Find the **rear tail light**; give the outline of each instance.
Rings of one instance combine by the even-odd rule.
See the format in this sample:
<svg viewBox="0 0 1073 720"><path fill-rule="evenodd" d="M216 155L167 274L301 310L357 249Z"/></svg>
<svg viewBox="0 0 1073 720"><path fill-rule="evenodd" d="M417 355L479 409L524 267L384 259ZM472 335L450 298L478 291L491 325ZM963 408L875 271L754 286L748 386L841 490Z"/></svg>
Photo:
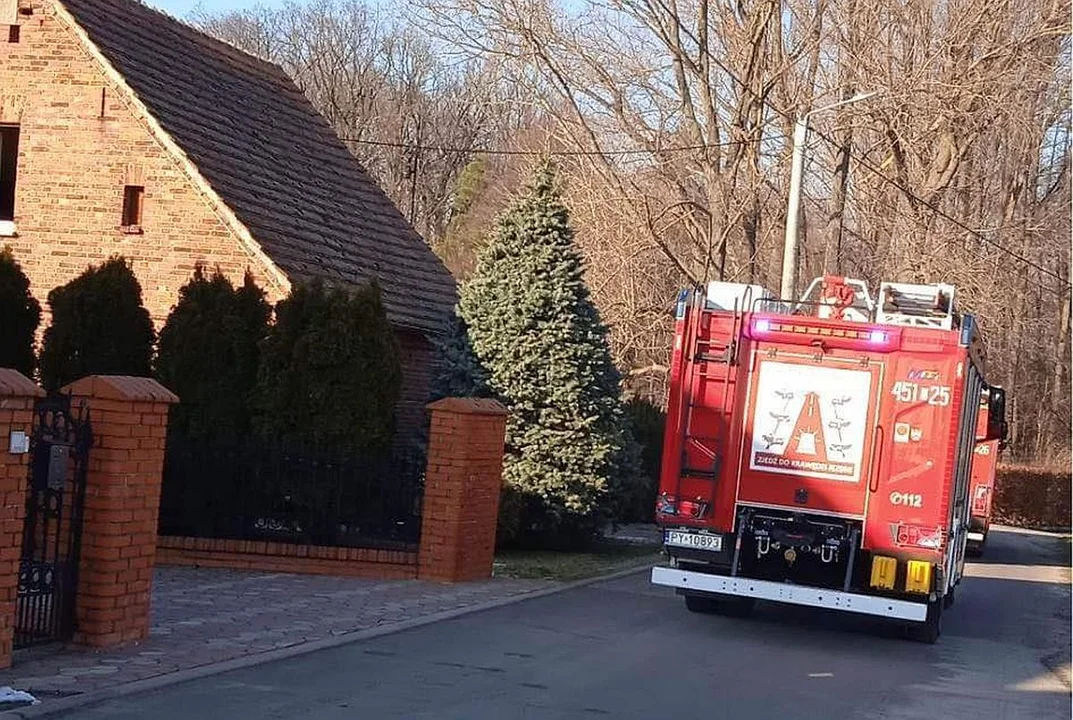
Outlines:
<svg viewBox="0 0 1073 720"><path fill-rule="evenodd" d="M665 493L661 493L659 497L657 498L656 509L657 514L668 515L673 515L677 514L677 500L675 496Z"/></svg>
<svg viewBox="0 0 1073 720"><path fill-rule="evenodd" d="M676 496L665 493L661 493L657 500L656 509L657 514L670 515L693 519L700 519L706 516L710 505L698 497L696 500L677 500Z"/></svg>
<svg viewBox="0 0 1073 720"><path fill-rule="evenodd" d="M904 524L900 524L897 529L896 539L898 545L934 549L941 549L944 538L943 528L939 527L930 527Z"/></svg>
<svg viewBox="0 0 1073 720"><path fill-rule="evenodd" d="M707 511L708 504L698 499L695 501L682 500L679 504L678 511L679 516L684 516L689 518L698 519L703 518Z"/></svg>
<svg viewBox="0 0 1073 720"><path fill-rule="evenodd" d="M977 486L974 493L972 508L974 514L982 515L986 513L987 509L987 501L990 489L986 486Z"/></svg>

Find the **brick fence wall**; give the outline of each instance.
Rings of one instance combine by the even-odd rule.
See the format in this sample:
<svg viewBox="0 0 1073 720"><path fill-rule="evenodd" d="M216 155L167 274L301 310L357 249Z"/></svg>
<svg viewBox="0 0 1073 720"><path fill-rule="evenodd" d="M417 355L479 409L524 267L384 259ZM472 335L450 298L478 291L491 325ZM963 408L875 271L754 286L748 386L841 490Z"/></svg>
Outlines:
<svg viewBox="0 0 1073 720"><path fill-rule="evenodd" d="M506 417L507 413L497 401L467 398L446 398L429 406L432 413L428 464L423 502L423 519L419 566L419 579L451 582L482 579L490 576L493 561L501 482Z"/></svg>
<svg viewBox="0 0 1073 720"><path fill-rule="evenodd" d="M157 563L163 565L178 565L264 571L394 579L413 579L417 577L417 551L384 550L300 545L274 542L162 536L158 538Z"/></svg>
<svg viewBox="0 0 1073 720"><path fill-rule="evenodd" d="M431 432L419 547L409 551L306 546L274 542L168 537L157 537L157 527L169 405L179 400L153 379L121 376L89 376L65 388L74 401L88 404L94 439L88 460L75 615L75 642L100 647L142 639L148 635L153 568L156 563L240 569L450 582L485 579L491 576L502 465L506 411L495 401L449 398L430 405ZM0 668L11 664L18 566L21 555L29 455L11 444L13 432L30 434L35 399L44 393L16 371L0 369L0 552Z"/></svg>
<svg viewBox="0 0 1073 720"><path fill-rule="evenodd" d="M495 401L449 398L430 405L431 431L422 514L420 548L408 551L323 547L274 542L162 536L158 539L157 564L399 579L420 579L451 582L491 577L501 477L506 411Z"/></svg>
<svg viewBox="0 0 1073 720"><path fill-rule="evenodd" d="M151 589L157 534L156 530L169 405L178 399L153 379L121 376L88 376L63 389L72 396L72 404L87 404L94 435L86 470L77 592L75 599L75 642L100 647L142 639L148 635ZM0 369L0 518L0 666L10 664L15 611L16 589L23 543L29 455L20 448L13 452L13 432L31 433L35 400L45 393L15 370Z"/></svg>

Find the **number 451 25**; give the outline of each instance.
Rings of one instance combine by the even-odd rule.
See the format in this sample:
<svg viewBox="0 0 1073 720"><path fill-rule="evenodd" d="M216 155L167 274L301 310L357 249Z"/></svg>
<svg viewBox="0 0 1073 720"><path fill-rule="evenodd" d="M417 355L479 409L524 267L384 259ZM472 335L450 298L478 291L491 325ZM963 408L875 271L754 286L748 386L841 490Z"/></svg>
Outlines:
<svg viewBox="0 0 1073 720"><path fill-rule="evenodd" d="M920 385L916 383L905 381L900 381L893 384L892 393L899 403L912 403L916 402L939 406L949 406L951 399L951 389L947 386L938 386Z"/></svg>

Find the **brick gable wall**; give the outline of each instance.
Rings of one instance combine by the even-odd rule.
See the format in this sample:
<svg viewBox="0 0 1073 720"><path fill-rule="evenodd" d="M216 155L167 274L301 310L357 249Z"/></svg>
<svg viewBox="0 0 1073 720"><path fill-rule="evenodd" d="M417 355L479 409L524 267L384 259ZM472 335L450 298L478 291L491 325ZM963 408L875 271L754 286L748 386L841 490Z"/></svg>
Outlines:
<svg viewBox="0 0 1073 720"><path fill-rule="evenodd" d="M143 290L145 304L159 330L198 262L220 270L237 283L248 269L273 303L286 294L275 270L249 251L222 213L151 130L151 122L90 53L49 0L33 0L31 16L20 16L19 43L7 43L7 27L0 27L0 123L20 125L18 176L15 204L16 237L0 237L0 246L11 246L47 316L47 292L117 253L131 261ZM398 334L403 348L404 384L398 424L401 435L410 435L423 421L432 351L422 335L404 330ZM124 187L128 184L144 186L142 234L127 234L121 226Z"/></svg>
<svg viewBox="0 0 1073 720"><path fill-rule="evenodd" d="M261 260L251 257L219 212L151 132L147 122L80 43L74 31L65 25L49 2L36 1L31 16L22 16L19 43L0 42L0 122L20 125L18 176L15 205L16 238L0 238L0 243L10 245L30 279L33 291L43 303L49 290L72 279L87 267L119 253L131 260L143 288L146 305L159 328L198 261L219 269L238 282L248 267L273 301L283 292ZM125 184L144 185L143 234L125 234L120 226Z"/></svg>

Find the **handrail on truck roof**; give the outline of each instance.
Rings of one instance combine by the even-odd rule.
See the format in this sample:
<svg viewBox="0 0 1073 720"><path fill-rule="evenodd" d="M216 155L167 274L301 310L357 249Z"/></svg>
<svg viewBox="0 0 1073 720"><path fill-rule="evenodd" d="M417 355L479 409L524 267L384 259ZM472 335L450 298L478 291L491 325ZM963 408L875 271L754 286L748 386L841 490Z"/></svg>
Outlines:
<svg viewBox="0 0 1073 720"><path fill-rule="evenodd" d="M921 284L881 282L878 301L873 300L866 282L859 279L828 275L814 279L799 300L780 298L758 285L735 283L711 282L705 289L705 307L715 310L760 312L784 315L806 315L819 318L886 325L956 330L962 327L962 317L955 302L956 288L947 283Z"/></svg>

